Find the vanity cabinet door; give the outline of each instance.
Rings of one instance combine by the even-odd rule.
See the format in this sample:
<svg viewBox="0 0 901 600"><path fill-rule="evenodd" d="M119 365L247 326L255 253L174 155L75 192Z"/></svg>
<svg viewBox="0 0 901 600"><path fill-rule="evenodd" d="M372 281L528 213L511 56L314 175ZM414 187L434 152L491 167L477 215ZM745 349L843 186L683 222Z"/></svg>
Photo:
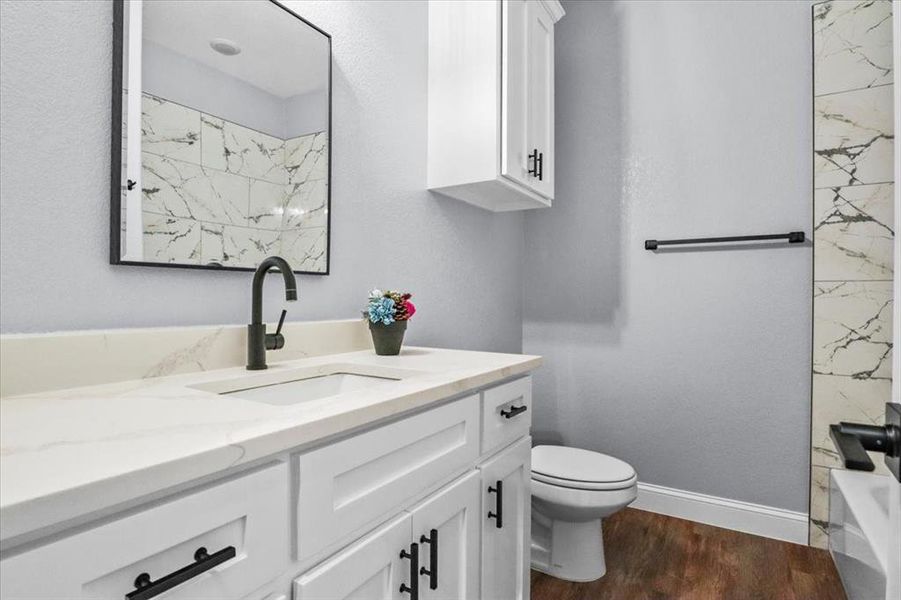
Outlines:
<svg viewBox="0 0 901 600"><path fill-rule="evenodd" d="M401 550L409 551L411 543L411 516L405 513L399 517L334 556L294 581L294 600L399 600L408 596L400 591L401 584L410 585L411 559L401 557Z"/></svg>
<svg viewBox="0 0 901 600"><path fill-rule="evenodd" d="M477 600L479 596L480 480L479 472L473 471L423 502L411 511L414 541L419 542L420 567L428 572L422 572L419 583L419 597L423 600L439 599L450 600L466 599Z"/></svg>
<svg viewBox="0 0 901 600"><path fill-rule="evenodd" d="M531 438L525 437L480 466L482 488L481 493L482 510L481 515L481 597L485 600L503 599L508 600L529 600L529 579L531 519L530 476Z"/></svg>

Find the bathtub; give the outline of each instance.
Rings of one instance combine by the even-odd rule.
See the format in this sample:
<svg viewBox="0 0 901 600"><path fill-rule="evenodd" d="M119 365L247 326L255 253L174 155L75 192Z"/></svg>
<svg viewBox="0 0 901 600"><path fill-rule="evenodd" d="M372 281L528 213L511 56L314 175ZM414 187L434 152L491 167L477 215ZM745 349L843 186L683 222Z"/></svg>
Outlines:
<svg viewBox="0 0 901 600"><path fill-rule="evenodd" d="M891 477L858 471L830 470L829 547L849 599L886 599L889 539L891 532L889 509L890 485L897 485Z"/></svg>

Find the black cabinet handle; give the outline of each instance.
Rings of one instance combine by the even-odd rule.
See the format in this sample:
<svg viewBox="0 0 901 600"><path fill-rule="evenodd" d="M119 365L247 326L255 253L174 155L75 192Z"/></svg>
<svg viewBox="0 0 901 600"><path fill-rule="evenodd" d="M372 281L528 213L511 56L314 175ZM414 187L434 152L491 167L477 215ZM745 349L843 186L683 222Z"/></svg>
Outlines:
<svg viewBox="0 0 901 600"><path fill-rule="evenodd" d="M136 589L125 595L126 600L147 600L163 593L203 573L236 556L236 550L234 546L229 546L213 554L208 554L207 549L203 547L198 548L194 555L194 563L179 569L155 581L146 572L139 574L134 583Z"/></svg>
<svg viewBox="0 0 901 600"><path fill-rule="evenodd" d="M438 567L439 563L438 554L438 530L433 528L428 537L423 534L420 538L420 543L425 544L429 544L430 549L429 570L424 567L420 568L420 574L429 576L429 586L431 590L438 590Z"/></svg>
<svg viewBox="0 0 901 600"><path fill-rule="evenodd" d="M513 406L511 405L509 410L501 410L500 414L507 419L510 419L528 410L528 408L526 405L518 406Z"/></svg>
<svg viewBox="0 0 901 600"><path fill-rule="evenodd" d="M503 480L497 480L494 487L489 486L488 492L496 494L496 505L495 512L488 512L488 518L492 518L496 519L496 528L503 528Z"/></svg>
<svg viewBox="0 0 901 600"><path fill-rule="evenodd" d="M410 560L410 584L409 586L404 583L400 584L400 593L409 593L411 600L418 600L419 596L419 557L418 544L414 542L410 546L410 553L405 550L401 550L400 557L405 558Z"/></svg>
<svg viewBox="0 0 901 600"><path fill-rule="evenodd" d="M528 154L528 161L532 161L532 167L527 170L528 174L538 178L541 182L543 179L543 153L540 153L536 147L532 153Z"/></svg>

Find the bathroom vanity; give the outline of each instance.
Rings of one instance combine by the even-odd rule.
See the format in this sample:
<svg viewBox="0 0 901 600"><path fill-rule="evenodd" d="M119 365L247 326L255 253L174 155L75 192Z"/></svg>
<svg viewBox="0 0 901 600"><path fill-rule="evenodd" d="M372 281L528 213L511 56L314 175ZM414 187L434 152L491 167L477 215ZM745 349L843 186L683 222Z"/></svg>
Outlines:
<svg viewBox="0 0 901 600"><path fill-rule="evenodd" d="M4 449L2 454L0 594L4 598L156 598L246 598L260 600L323 598L529 598L530 373L541 361L532 356L411 348L398 357L377 357L367 350L277 363L262 375L232 368L4 398L0 405Z"/></svg>

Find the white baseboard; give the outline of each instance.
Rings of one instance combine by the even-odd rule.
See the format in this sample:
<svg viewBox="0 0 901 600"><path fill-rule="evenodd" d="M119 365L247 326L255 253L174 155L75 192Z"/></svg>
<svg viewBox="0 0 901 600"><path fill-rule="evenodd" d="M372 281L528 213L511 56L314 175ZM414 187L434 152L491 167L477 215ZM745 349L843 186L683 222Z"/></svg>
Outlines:
<svg viewBox="0 0 901 600"><path fill-rule="evenodd" d="M808 544L808 513L795 512L768 506L692 492L639 482L637 499L631 504L633 508L689 520L733 530L804 545Z"/></svg>

